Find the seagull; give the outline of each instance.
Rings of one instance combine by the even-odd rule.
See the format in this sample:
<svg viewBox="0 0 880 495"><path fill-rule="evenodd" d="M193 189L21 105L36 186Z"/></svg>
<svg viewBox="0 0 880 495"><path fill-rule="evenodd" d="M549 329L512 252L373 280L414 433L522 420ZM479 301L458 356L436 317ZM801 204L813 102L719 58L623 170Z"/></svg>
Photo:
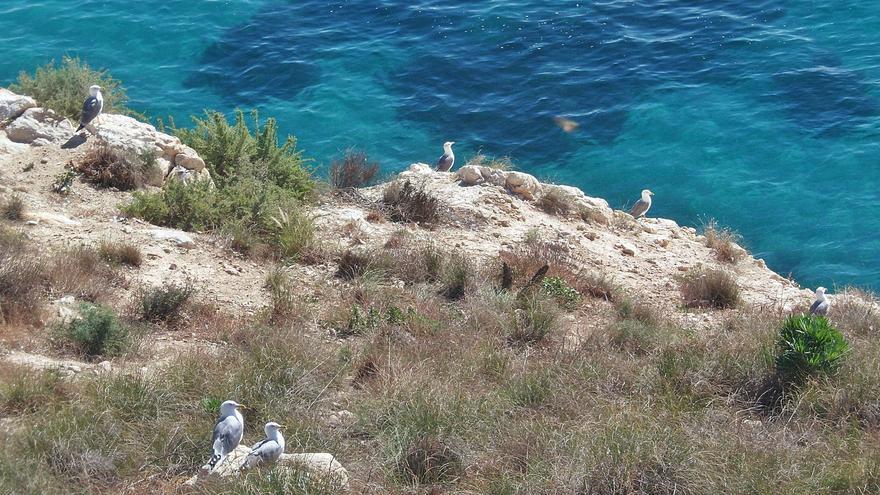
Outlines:
<svg viewBox="0 0 880 495"><path fill-rule="evenodd" d="M811 306L809 310L811 315L825 316L827 314L830 304L825 295L826 288L822 287L818 287L815 291L816 300Z"/></svg>
<svg viewBox="0 0 880 495"><path fill-rule="evenodd" d="M285 448L285 440L279 429L283 427L275 422L265 423L264 430L267 438L257 443L251 447L251 451L246 458L243 465L244 470L265 464L273 463L278 460Z"/></svg>
<svg viewBox="0 0 880 495"><path fill-rule="evenodd" d="M97 85L92 85L89 89L90 96L84 101L80 121L80 125L76 132L79 132L95 119L102 111L103 107L103 98L101 92L101 87Z"/></svg>
<svg viewBox="0 0 880 495"><path fill-rule="evenodd" d="M452 146L455 142L445 142L443 146L444 150L444 153L439 159L436 166L436 170L440 171L447 172L452 168L454 164L455 158L454 154L452 150Z"/></svg>
<svg viewBox="0 0 880 495"><path fill-rule="evenodd" d="M647 189L646 189L641 192L641 199L637 201L630 211L630 215L636 218L643 217L651 207L652 203L651 197L655 194Z"/></svg>
<svg viewBox="0 0 880 495"><path fill-rule="evenodd" d="M202 467L202 471L207 474L213 471L240 443L242 439L244 430L244 424L242 416L238 409L245 406L231 400L227 400L220 405L220 417L213 430L212 443L212 447L213 451L211 459Z"/></svg>

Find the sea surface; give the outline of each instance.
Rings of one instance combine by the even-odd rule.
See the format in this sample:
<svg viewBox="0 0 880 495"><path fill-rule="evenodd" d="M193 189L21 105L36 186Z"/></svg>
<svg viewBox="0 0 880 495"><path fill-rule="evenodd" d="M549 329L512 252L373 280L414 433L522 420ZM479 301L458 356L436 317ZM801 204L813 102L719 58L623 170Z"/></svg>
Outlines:
<svg viewBox="0 0 880 495"><path fill-rule="evenodd" d="M390 174L415 161L436 162L443 141L453 140L459 163L476 153L511 157L518 168L548 180L575 185L619 208L632 204L644 187L657 193L651 214L698 227L711 218L742 233L745 245L775 270L807 285L880 287L880 9L875 2L860 0L672 0L572 2L553 0L482 1L366 1L346 2L258 0L1 0L0 15L0 85L10 83L22 72L69 53L107 70L126 84L134 108L154 117L172 116L179 126L204 109L259 108L264 116L275 116L320 170L350 147L362 148ZM566 116L581 126L567 134L554 124L553 116Z"/></svg>

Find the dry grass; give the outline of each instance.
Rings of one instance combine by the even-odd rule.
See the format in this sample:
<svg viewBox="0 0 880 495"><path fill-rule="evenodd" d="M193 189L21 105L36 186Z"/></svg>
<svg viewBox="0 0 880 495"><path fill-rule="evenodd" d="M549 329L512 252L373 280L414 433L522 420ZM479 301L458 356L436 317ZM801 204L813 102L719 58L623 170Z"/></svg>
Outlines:
<svg viewBox="0 0 880 495"><path fill-rule="evenodd" d="M103 241L99 244L98 251L101 257L106 261L112 264L121 265L126 265L134 267L139 267L143 261L143 257L139 247L133 244L122 242Z"/></svg>
<svg viewBox="0 0 880 495"><path fill-rule="evenodd" d="M112 187L121 190L131 190L143 187L149 179L149 174L154 172L156 156L147 154L136 157L125 157L104 146L98 146L90 149L74 169L86 180L104 187Z"/></svg>
<svg viewBox="0 0 880 495"><path fill-rule="evenodd" d="M830 311L830 318L841 330L850 335L861 337L875 337L880 331L880 311L877 298L872 294L856 288L846 288L835 298Z"/></svg>
<svg viewBox="0 0 880 495"><path fill-rule="evenodd" d="M478 153L466 162L466 165L483 166L499 170L507 171L516 169L511 158L506 156L498 157L494 157L479 153Z"/></svg>
<svg viewBox="0 0 880 495"><path fill-rule="evenodd" d="M397 222L415 223L426 226L436 224L439 220L441 215L440 210L442 205L440 200L420 186L415 185L411 181L407 180L403 182L394 182L386 186L383 195L383 202L387 210L387 215L390 220Z"/></svg>
<svg viewBox="0 0 880 495"><path fill-rule="evenodd" d="M24 201L17 195L12 195L5 201L0 209L0 217L12 221L22 221L25 217L26 207Z"/></svg>
<svg viewBox="0 0 880 495"><path fill-rule="evenodd" d="M722 262L734 264L744 257L746 253L738 244L741 240L741 236L729 228L720 228L714 220L710 220L705 227L704 232L706 246L714 250L717 259Z"/></svg>
<svg viewBox="0 0 880 495"><path fill-rule="evenodd" d="M680 278L680 288L684 304L689 307L699 307L721 309L736 307L740 300L740 290L735 278L723 270L702 268L698 268Z"/></svg>
<svg viewBox="0 0 880 495"><path fill-rule="evenodd" d="M571 215L578 210L578 206L574 199L568 194L557 188L551 188L538 199L536 205L543 211L551 215L566 217Z"/></svg>
<svg viewBox="0 0 880 495"><path fill-rule="evenodd" d="M370 184L375 178L379 170L379 164L376 162L371 162L365 152L352 149L350 149L345 152L344 158L340 160L335 160L331 163L329 174L330 185L336 189L344 189L364 187Z"/></svg>

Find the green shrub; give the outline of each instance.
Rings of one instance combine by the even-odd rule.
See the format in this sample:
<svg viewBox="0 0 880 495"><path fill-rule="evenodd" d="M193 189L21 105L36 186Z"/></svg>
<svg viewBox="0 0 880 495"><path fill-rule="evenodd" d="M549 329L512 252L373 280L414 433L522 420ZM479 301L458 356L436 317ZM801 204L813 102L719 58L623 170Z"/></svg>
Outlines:
<svg viewBox="0 0 880 495"><path fill-rule="evenodd" d="M172 128L172 132L186 144L194 148L205 161L214 179L222 189L226 184L249 178L273 184L283 189L297 199L303 200L313 189L315 184L300 152L296 150L296 139L290 135L279 147L276 120L270 117L262 126L256 109L250 112L253 124L249 129L243 110L237 110L233 124L229 122L223 113L215 111L207 111L204 118L192 117L195 127L191 129Z"/></svg>
<svg viewBox="0 0 880 495"><path fill-rule="evenodd" d="M830 375L837 370L850 348L843 335L829 323L826 317L806 315L788 317L783 324L778 336L776 362L777 372L795 382L801 381L810 376Z"/></svg>
<svg viewBox="0 0 880 495"><path fill-rule="evenodd" d="M59 66L54 60L36 70L34 76L21 71L15 84L10 85L10 90L32 96L43 106L51 109L68 118L78 121L84 100L89 94L89 87L93 85L101 85L103 100L103 112L133 114L125 105L128 100L125 90L119 81L111 77L105 69L94 70L86 63L75 57L64 56Z"/></svg>
<svg viewBox="0 0 880 495"><path fill-rule="evenodd" d="M167 282L162 286L144 290L140 296L140 305L141 319L150 323L170 322L178 318L185 305L195 292L192 282L188 280L182 285Z"/></svg>
<svg viewBox="0 0 880 495"><path fill-rule="evenodd" d="M128 347L130 343L130 329L120 321L112 309L102 306L83 303L79 306L80 316L64 324L59 328L59 333L63 340L74 345L81 354L90 358L98 356L104 356L108 357L122 354Z"/></svg>
<svg viewBox="0 0 880 495"><path fill-rule="evenodd" d="M545 294L554 298L563 307L567 309L573 309L581 302L581 294L575 289L569 286L563 278L554 276L544 277L541 281L541 289Z"/></svg>

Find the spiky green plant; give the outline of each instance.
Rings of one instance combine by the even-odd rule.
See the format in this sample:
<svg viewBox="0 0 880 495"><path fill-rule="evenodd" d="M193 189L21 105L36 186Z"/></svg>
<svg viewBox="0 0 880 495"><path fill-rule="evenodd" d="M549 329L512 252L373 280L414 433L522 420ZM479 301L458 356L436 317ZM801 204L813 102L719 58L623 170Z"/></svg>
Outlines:
<svg viewBox="0 0 880 495"><path fill-rule="evenodd" d="M843 335L822 316L798 315L787 318L781 327L777 341L777 349L776 366L779 373L791 381L800 382L811 376L820 376L833 374L838 368L849 351L850 347Z"/></svg>

